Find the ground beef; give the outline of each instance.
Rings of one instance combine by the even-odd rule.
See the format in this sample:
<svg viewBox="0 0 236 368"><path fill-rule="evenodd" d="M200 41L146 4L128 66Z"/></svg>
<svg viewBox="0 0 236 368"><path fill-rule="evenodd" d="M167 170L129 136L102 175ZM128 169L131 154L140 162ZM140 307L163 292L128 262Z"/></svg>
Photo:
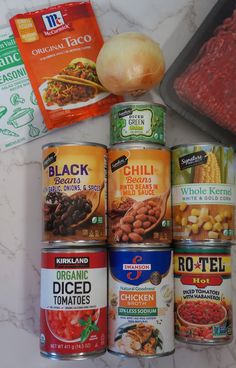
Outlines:
<svg viewBox="0 0 236 368"><path fill-rule="evenodd" d="M174 87L179 97L186 103L190 105L203 114L209 117L224 128L236 133L236 10L231 17L224 20L223 24L215 29L214 36L207 41L202 47L196 59L189 66L182 75L175 80Z"/></svg>

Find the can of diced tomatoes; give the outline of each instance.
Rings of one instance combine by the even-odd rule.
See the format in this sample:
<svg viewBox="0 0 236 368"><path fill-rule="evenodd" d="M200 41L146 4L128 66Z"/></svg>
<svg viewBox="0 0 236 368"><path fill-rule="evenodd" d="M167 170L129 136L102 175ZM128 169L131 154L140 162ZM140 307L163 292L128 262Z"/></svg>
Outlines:
<svg viewBox="0 0 236 368"><path fill-rule="evenodd" d="M42 194L43 218L44 227L43 234L43 241L48 242L71 242L89 245L89 242L98 242L105 241L107 236L106 211L107 165L107 151L106 146L100 144L90 143L52 143L43 146L42 183L43 187Z"/></svg>
<svg viewBox="0 0 236 368"><path fill-rule="evenodd" d="M41 355L49 358L63 360L83 359L89 357L93 357L104 353L107 345L107 252L100 244L100 248L71 248L67 247L53 248L43 248L42 253L41 284L40 319L40 347Z"/></svg>
<svg viewBox="0 0 236 368"><path fill-rule="evenodd" d="M231 342L233 338L231 288L231 248L227 243L221 247L205 246L200 245L192 246L178 246L175 248L174 265L175 289L175 333L176 339L186 343L207 345L226 344Z"/></svg>
<svg viewBox="0 0 236 368"><path fill-rule="evenodd" d="M174 241L184 244L198 242L203 242L213 246L218 243L226 243L233 240L235 231L234 219L235 213L235 187L234 183L235 161L234 151L232 147L225 147L221 145L212 143L203 143L201 144L180 145L172 148L172 193L173 215L173 237Z"/></svg>
<svg viewBox="0 0 236 368"><path fill-rule="evenodd" d="M126 143L113 146L108 151L108 237L111 244L127 243L131 244L142 243L147 245L154 244L161 244L165 246L171 243L172 237L171 206L170 185L170 151L164 147L153 144L135 143Z"/></svg>
<svg viewBox="0 0 236 368"><path fill-rule="evenodd" d="M154 247L146 249L142 248L137 243L136 248L122 248L114 247L109 250L109 283L108 318L108 348L110 352L124 356L139 357L155 357L168 355L174 352L174 305L173 272L173 250L170 248L158 248Z"/></svg>
<svg viewBox="0 0 236 368"><path fill-rule="evenodd" d="M113 105L111 112L111 144L114 144L128 142L138 142L154 143L164 145L165 143L165 133L166 107L161 104L139 101L130 101L128 102L124 102Z"/></svg>

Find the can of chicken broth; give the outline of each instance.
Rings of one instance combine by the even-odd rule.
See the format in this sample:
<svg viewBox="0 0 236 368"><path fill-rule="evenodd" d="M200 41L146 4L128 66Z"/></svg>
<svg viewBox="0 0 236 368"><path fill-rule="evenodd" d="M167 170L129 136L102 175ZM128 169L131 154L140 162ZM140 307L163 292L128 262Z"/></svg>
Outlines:
<svg viewBox="0 0 236 368"><path fill-rule="evenodd" d="M113 353L125 356L136 357L156 357L168 355L174 352L174 315L173 311L174 305L173 274L173 250L170 248L159 248L155 247L145 249L136 244L136 247L123 248L113 247L109 250L109 283L108 318L108 350Z"/></svg>

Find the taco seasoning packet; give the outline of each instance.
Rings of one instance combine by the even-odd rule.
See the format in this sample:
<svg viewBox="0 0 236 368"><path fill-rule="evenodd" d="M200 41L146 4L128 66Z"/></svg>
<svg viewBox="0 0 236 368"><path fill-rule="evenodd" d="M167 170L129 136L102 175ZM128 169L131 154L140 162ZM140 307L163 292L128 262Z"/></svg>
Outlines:
<svg viewBox="0 0 236 368"><path fill-rule="evenodd" d="M24 65L15 41L12 31L10 27L5 28L0 30L0 150L4 151L35 139L47 134L47 131L34 94Z"/></svg>
<svg viewBox="0 0 236 368"><path fill-rule="evenodd" d="M78 121L108 112L113 104L123 100L122 98L112 95L102 87L97 76L95 62L103 42L102 37L90 2L74 2L54 6L44 9L16 15L9 20L24 62L47 127L51 129L62 127Z"/></svg>

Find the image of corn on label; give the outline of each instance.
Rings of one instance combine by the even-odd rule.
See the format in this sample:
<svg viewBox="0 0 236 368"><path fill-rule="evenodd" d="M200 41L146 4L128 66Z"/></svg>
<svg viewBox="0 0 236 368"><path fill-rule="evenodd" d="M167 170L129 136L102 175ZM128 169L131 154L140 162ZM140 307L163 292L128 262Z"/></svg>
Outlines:
<svg viewBox="0 0 236 368"><path fill-rule="evenodd" d="M174 148L172 152L172 193L173 213L174 217L173 222L173 234L174 240L212 240L221 241L232 240L234 235L234 224L235 202L236 197L234 180L235 164L235 158L233 148L210 144L206 145L187 145Z"/></svg>
<svg viewBox="0 0 236 368"><path fill-rule="evenodd" d="M186 341L199 342L216 342L220 340L230 340L232 336L232 313L231 290L231 266L230 247L226 248L210 248L200 249L196 246L189 250L184 247L179 247L175 249L174 264L175 294L175 331L176 337Z"/></svg>

